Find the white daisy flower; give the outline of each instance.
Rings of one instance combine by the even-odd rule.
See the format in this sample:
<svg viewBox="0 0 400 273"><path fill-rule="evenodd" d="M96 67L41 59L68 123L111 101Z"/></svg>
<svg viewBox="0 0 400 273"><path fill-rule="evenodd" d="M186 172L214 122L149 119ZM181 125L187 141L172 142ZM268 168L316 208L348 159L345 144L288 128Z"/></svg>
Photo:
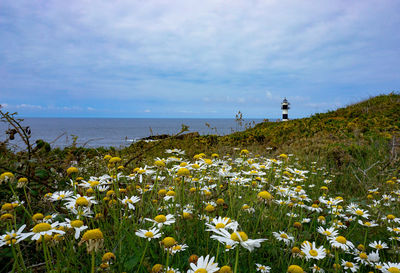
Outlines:
<svg viewBox="0 0 400 273"><path fill-rule="evenodd" d="M66 218L66 223L60 223L61 226L65 226L69 228L70 229L74 229L75 231L75 239L77 239L80 237L80 233L88 228L88 226L85 226L83 221L78 219L74 220L69 220L71 219Z"/></svg>
<svg viewBox="0 0 400 273"><path fill-rule="evenodd" d="M288 234L283 231L278 231L280 232L273 232L274 237L275 237L277 240L282 241L287 245L289 245L294 241L294 237Z"/></svg>
<svg viewBox="0 0 400 273"><path fill-rule="evenodd" d="M348 261L346 261L342 259L342 264L341 264L345 270L351 270L351 272L357 272L359 268L359 266L358 265Z"/></svg>
<svg viewBox="0 0 400 273"><path fill-rule="evenodd" d="M309 268L313 270L311 271L314 273L324 273L325 271L325 270L319 267L315 264L311 267Z"/></svg>
<svg viewBox="0 0 400 273"><path fill-rule="evenodd" d="M13 230L1 236L0 237L0 247L4 246L5 245L12 245L18 243L30 235L25 235L28 233L23 233L21 232L25 229L26 225L22 225L17 231Z"/></svg>
<svg viewBox="0 0 400 273"><path fill-rule="evenodd" d="M191 263L190 265L191 269L186 272L189 273L193 273L197 272L208 273L213 273L218 271L219 269L218 264L214 262L215 257L212 257L211 260L208 254L205 258L202 256L197 260L197 264Z"/></svg>
<svg viewBox="0 0 400 273"><path fill-rule="evenodd" d="M57 230L56 227L60 225L58 224L60 223L56 222L51 224L47 223L40 223L35 225L31 230L32 231L23 235L26 238L30 236L32 236L31 240L39 240L42 236L47 235L51 235L54 233L63 234L66 232L59 230Z"/></svg>
<svg viewBox="0 0 400 273"><path fill-rule="evenodd" d="M75 193L72 191L56 191L58 192L54 192L50 197L50 200L54 202L56 201L60 201L70 197Z"/></svg>
<svg viewBox="0 0 400 273"><path fill-rule="evenodd" d="M385 242L381 242L379 239L379 241L375 241L369 244L369 246L378 250L380 250L388 248L388 246Z"/></svg>
<svg viewBox="0 0 400 273"><path fill-rule="evenodd" d="M148 241L149 241L156 238L160 238L162 234L163 233L159 231L161 230L154 227L155 228L151 228L153 229L147 230L141 229L136 232L135 231L135 236L136 235L143 238L148 239Z"/></svg>
<svg viewBox="0 0 400 273"><path fill-rule="evenodd" d="M313 259L319 260L325 258L326 254L326 251L324 247L322 246L321 245L318 249L314 241L312 244L308 242L306 242L301 245L301 250L305 255L306 260Z"/></svg>
<svg viewBox="0 0 400 273"><path fill-rule="evenodd" d="M372 221L365 220L367 221L358 220L358 223L363 226L370 227L374 227L379 225L374 221L370 220Z"/></svg>
<svg viewBox="0 0 400 273"><path fill-rule="evenodd" d="M321 226L322 227L318 227L317 231L321 234L329 238L330 237L336 237L338 235L338 231L333 227L327 228L325 228Z"/></svg>
<svg viewBox="0 0 400 273"><path fill-rule="evenodd" d="M236 245L240 245L250 251L253 251L255 247L260 247L262 242L263 242L267 239L248 239L248 237L246 233L242 231L238 232L239 231L234 231L231 233L224 229L213 230L218 235L212 235L210 238L215 239L224 244L232 246Z"/></svg>
<svg viewBox="0 0 400 273"><path fill-rule="evenodd" d="M170 254L173 255L179 252L185 251L188 247L189 246L185 244L179 245L181 244L177 244L173 246L174 247L169 248Z"/></svg>
<svg viewBox="0 0 400 273"><path fill-rule="evenodd" d="M161 215L156 216L154 219L146 218L144 219L146 220L154 223L154 226L156 226L160 229L165 225L170 225L174 223L175 223L175 219L173 215L171 214L166 215L166 216L161 214Z"/></svg>
<svg viewBox="0 0 400 273"><path fill-rule="evenodd" d="M389 263L384 263L381 270L383 271L381 272L387 273L400 272L400 263L396 263L388 262Z"/></svg>
<svg viewBox="0 0 400 273"><path fill-rule="evenodd" d="M269 273L271 268L271 267L263 265L256 263L257 269L256 267L257 271L258 271L262 273Z"/></svg>
<svg viewBox="0 0 400 273"><path fill-rule="evenodd" d="M346 239L345 237L341 236L338 236L334 237L330 237L329 239L332 246L332 247L339 248L346 251L347 250L352 249L354 248L354 244Z"/></svg>
<svg viewBox="0 0 400 273"><path fill-rule="evenodd" d="M135 208L134 204L140 201L140 198L136 196L133 196L129 198L127 197L125 197L125 198L121 200L120 198L120 200L124 205L128 206L129 209L134 210L135 210Z"/></svg>
<svg viewBox="0 0 400 273"><path fill-rule="evenodd" d="M213 218L211 222L213 224L206 223L206 226L210 228L206 230L209 231L215 231L213 230L218 229L222 228L227 229L236 230L238 226L238 224L236 221L232 221L231 219L227 217L222 217L220 216L216 218Z"/></svg>

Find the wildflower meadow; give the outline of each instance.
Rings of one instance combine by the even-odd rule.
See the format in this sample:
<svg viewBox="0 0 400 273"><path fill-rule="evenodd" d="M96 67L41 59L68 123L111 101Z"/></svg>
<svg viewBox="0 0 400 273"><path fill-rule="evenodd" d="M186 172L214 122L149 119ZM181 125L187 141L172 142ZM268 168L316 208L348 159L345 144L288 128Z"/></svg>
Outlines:
<svg viewBox="0 0 400 273"><path fill-rule="evenodd" d="M336 176L318 162L301 162L293 153L270 157L254 154L245 149L227 154L201 153L189 158L183 149L166 149L163 155L135 168L124 168L124 158L109 154L70 166L62 175L64 179L53 182L56 189L41 196L38 201L33 202L29 179L10 172L1 173L0 179L2 187L7 187L12 194L1 200L1 230L0 245L4 263L1 268L5 272L189 272L193 273L284 272L296 273L309 272L400 272L400 178L387 177L386 182L368 190L367 194L359 196L336 184Z"/></svg>

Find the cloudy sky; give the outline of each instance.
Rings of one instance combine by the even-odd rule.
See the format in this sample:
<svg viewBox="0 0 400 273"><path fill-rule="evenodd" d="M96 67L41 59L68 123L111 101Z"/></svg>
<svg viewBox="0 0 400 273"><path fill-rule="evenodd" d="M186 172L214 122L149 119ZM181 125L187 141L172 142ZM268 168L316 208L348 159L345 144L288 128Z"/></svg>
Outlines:
<svg viewBox="0 0 400 273"><path fill-rule="evenodd" d="M278 118L280 114L280 103L284 96L292 103L291 117L301 117L347 105L372 96L400 90L400 0L372 0L354 1L310 0L304 1L282 0L229 0L176 1L170 0L119 0L109 1L71 0L67 1L49 0L0 0L0 102L7 111L15 111L24 116L109 117L202 117L233 118L240 109L244 117L263 118Z"/></svg>

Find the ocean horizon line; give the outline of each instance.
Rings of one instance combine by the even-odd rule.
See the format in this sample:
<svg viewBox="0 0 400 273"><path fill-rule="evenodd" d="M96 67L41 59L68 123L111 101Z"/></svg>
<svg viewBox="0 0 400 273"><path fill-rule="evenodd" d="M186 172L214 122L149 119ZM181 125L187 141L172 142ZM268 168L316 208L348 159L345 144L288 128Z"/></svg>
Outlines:
<svg viewBox="0 0 400 273"><path fill-rule="evenodd" d="M29 117L22 116L18 118L25 119L168 119L183 120L188 119L192 120L194 119L198 120L215 119L224 119L235 120L236 118L234 117L230 118L226 117L183 117L185 118L179 117L35 117L27 116ZM271 120L277 120L280 118L268 118L250 117L246 117L248 118L243 118L243 120L266 120L264 119ZM294 119L296 118L291 118Z"/></svg>

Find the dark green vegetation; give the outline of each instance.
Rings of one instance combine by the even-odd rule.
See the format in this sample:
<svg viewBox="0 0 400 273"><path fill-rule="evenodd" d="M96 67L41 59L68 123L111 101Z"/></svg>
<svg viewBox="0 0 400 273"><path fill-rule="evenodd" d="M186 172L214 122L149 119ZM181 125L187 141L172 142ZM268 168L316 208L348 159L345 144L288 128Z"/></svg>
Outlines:
<svg viewBox="0 0 400 273"><path fill-rule="evenodd" d="M228 152L233 160L239 156L242 149L271 158L284 158L288 156L275 157L281 153L292 154L290 163L297 168L311 171L310 178L302 186L312 183L316 185L308 190L312 202L318 201L325 178L333 181L329 188L328 197L342 196L348 203L357 202L363 207L372 204L367 189L380 188L375 194L378 201L380 194L392 194L398 186L392 176L399 176L400 97L397 93L377 97L340 109L308 118L275 123L265 122L245 131L222 137L213 135L199 136L195 134L183 135L185 127L179 134L153 142L142 141L122 150L100 148L96 149L81 148L74 145L65 149L51 149L50 144L40 141L31 145L28 131L14 115L3 113L3 119L14 125L14 134L23 138L27 146L26 151L14 153L7 148L7 143L1 144L0 163L0 174L7 171L12 172L16 178L27 177L29 182L28 193L21 188L14 188L12 192L13 183L4 183L0 193L3 203L12 201L15 191L26 204L31 214L41 212L46 216L58 211L62 217L74 217L61 204L45 202L44 194L55 191L71 189L70 179L79 179L66 173L70 166L79 166L79 175L88 180L92 175L115 174L117 170L127 176L133 174L134 180L125 178L113 180L113 194L103 193L79 187L79 193L96 197L99 204L94 207L109 218L85 219L90 229L99 228L105 235L105 250L114 251L117 257L118 272L136 270L145 252L145 240L133 235L136 230L150 226L140 221L140 217L154 218L159 212L159 206L163 201L156 190L146 193L137 190L145 187L139 180L140 175L136 167L153 166L158 157L164 158L166 148L178 148L186 151L185 161L191 162L194 155L204 152L209 159L212 153L219 153L222 159ZM264 262L275 267L273 272L284 272L291 262L289 248L283 256L278 243L272 235L272 231L284 230L296 235L296 247L306 240L318 240L316 216L300 233L289 218L280 219L289 212L303 212L297 207L291 206L265 205L256 198L257 188L239 187L227 179L219 181L223 187L210 191L210 195L200 196L200 191L194 190L196 198L186 196L191 192L189 178L179 178L177 173L161 169L162 174L169 178L158 184L160 188L173 189L181 206L191 203L194 207L194 218L183 219L177 211L172 211L177 218L177 225L164 229L165 234L189 245L190 250L173 263L181 268L188 268L187 258L191 253L215 255L218 244L208 240L209 234L204 231L204 225L197 216L205 213L204 201L224 199L227 205L219 207L216 215L227 216L240 221L241 226L251 238L268 238L259 252L241 252L240 269L254 267L254 262ZM83 247L68 234L62 249L56 244L52 246L52 257L43 258L39 243L29 243L28 240L21 244L24 262L35 271L44 270L43 260L52 261L45 266L50 268L55 260L57 270L71 268L85 270L91 262ZM342 234L355 243L364 243L380 239L386 241L389 235L385 227L367 232L368 228L360 227L354 220ZM285 182L281 175L297 177L298 173L289 174L284 165L269 168L261 185L267 191L270 184L277 186ZM122 187L127 194L140 196L142 201L137 204L137 209L130 214L132 218L121 216L122 205L115 194L123 194ZM143 265L147 270L155 263L167 263L157 241L153 241ZM190 179L198 179L213 183L207 176L217 177L220 167L217 165L206 170L193 170ZM10 248L1 248L0 264L6 264L7 272L19 262ZM14 225L25 223L28 231L36 225L20 206L15 210ZM393 203L391 207L376 207L369 209L379 222L381 216L392 213L397 215L399 203ZM253 214L242 213L244 203L255 207L257 214L266 216L259 217L255 226ZM252 170L248 165L236 164L232 168L243 171L243 177L249 177ZM105 154L121 157L119 165L110 164L103 158ZM228 255L224 264L235 265L233 255ZM154 182L149 174L146 184L157 185L157 175ZM386 258L393 261L398 257L389 252ZM326 218L333 223L336 216L325 214ZM101 252L97 254L96 267L100 264ZM322 265L331 268L332 258ZM170 161L168 169L176 163ZM258 185L257 179L250 185ZM251 159L257 162L258 156ZM181 179L188 183L180 183ZM8 225L3 228L12 229Z"/></svg>
<svg viewBox="0 0 400 273"><path fill-rule="evenodd" d="M51 149L48 144L40 141L30 146L30 152L26 151L15 153L8 150L6 143L0 143L0 172L9 171L27 177L32 183L34 192L53 188L52 182L65 174L65 170L75 161L79 163L89 160L97 156L101 157L108 153L122 157L128 162L125 167L132 168L146 164L148 160L160 155L168 148L177 148L185 150L190 157L200 152L235 153L234 148L246 148L254 153L271 155L283 153L293 153L304 162L318 161L328 167L347 185L353 186L357 192L364 194L365 188L384 180L390 175L395 175L399 173L400 111L400 96L397 92L386 95L381 95L349 106L325 113L316 114L308 118L297 119L284 122L265 122L258 124L253 128L226 136L209 135L201 136L194 134L174 136L154 142L147 142L141 141L121 150L110 148L89 149L73 146L63 149Z"/></svg>

